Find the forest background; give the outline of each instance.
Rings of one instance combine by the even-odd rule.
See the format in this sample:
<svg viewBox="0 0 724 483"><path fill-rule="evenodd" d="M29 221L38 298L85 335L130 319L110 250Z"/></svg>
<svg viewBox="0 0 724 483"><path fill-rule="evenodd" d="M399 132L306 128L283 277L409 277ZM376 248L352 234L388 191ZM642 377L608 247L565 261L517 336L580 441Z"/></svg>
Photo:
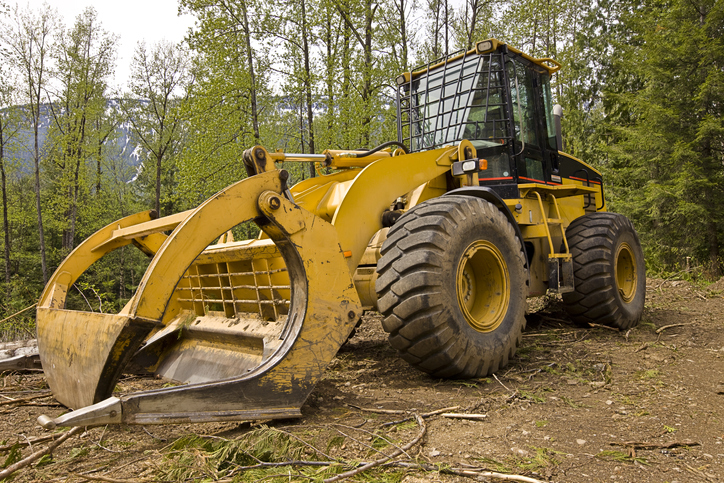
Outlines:
<svg viewBox="0 0 724 483"><path fill-rule="evenodd" d="M681 271L712 280L722 274L720 249L724 233L724 41L724 2L713 0L465 0L454 4L446 0L179 0L179 11L197 19L182 44L137 45L128 86L113 87L117 37L104 29L91 7L66 26L58 11L14 8L0 1L0 166L4 277L0 277L0 319L34 304L52 271L77 244L100 227L135 212L154 208L162 216L194 207L216 191L246 176L240 154L255 143L292 152L316 153L328 148L372 147L397 137L394 80L401 72L493 36L532 55L555 58L563 67L553 78L555 100L564 108L563 129L566 151L603 170L609 207L630 217L642 237L649 273L664 275ZM134 247L125 247L97 262L69 292L69 303L104 311L116 311L130 298L149 260ZM33 310L0 327L2 340L34 337ZM315 173L289 165L294 181Z"/></svg>

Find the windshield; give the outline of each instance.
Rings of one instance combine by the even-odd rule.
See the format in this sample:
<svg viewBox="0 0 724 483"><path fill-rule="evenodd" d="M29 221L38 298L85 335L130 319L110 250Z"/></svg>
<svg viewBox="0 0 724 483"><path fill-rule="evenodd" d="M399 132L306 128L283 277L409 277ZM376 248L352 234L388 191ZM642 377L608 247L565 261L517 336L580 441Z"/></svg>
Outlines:
<svg viewBox="0 0 724 483"><path fill-rule="evenodd" d="M434 148L467 139L473 141L476 147L487 147L501 144L511 137L507 112L507 91L502 53L495 52L485 55L463 54L420 71L411 82L402 85L399 93L401 142L409 143L411 152Z"/></svg>
<svg viewBox="0 0 724 483"><path fill-rule="evenodd" d="M478 56L468 56L449 63L421 76L412 82L411 109L411 132L410 147L414 151L435 147L458 140L462 125L466 115L472 86L476 76Z"/></svg>

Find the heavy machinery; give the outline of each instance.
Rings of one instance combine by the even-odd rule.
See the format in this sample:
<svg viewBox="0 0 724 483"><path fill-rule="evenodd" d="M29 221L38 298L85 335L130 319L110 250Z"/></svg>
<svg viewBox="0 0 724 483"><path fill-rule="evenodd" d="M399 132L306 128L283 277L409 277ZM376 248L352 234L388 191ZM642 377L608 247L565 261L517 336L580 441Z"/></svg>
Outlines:
<svg viewBox="0 0 724 483"><path fill-rule="evenodd" d="M483 377L506 365L521 339L528 297L559 292L574 321L601 323L624 329L636 324L644 310L645 272L641 247L631 223L623 216L607 212L600 171L560 151L561 140L552 103L550 78L561 66L552 59L535 59L493 38L398 77L398 140L369 151L327 151L318 155L271 152L258 145L242 153L249 176L213 196L195 209L160 219L151 211L126 217L103 228L79 245L58 268L40 298L37 311L37 336L43 368L56 400L75 410L55 419L40 417L43 427L128 423L143 424L300 417L300 407L366 310L380 310L390 343L411 366L437 377ZM65 310L67 289L93 263L111 251L131 243L153 258L133 297L118 315ZM118 396L111 394L122 372L153 374L178 385ZM332 172L288 186L289 174L275 165L284 161L315 162ZM230 229L251 219L263 232L256 240L234 241Z"/></svg>

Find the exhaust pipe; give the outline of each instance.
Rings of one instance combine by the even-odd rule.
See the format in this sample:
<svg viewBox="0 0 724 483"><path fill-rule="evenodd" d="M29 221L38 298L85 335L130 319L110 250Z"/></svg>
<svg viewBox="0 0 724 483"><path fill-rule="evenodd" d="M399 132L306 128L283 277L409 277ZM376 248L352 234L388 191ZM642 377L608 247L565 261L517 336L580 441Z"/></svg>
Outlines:
<svg viewBox="0 0 724 483"><path fill-rule="evenodd" d="M563 111L562 107L558 104L553 106L553 113L555 125L557 145L558 151L564 151L565 147L563 143L562 134L561 119L563 115Z"/></svg>

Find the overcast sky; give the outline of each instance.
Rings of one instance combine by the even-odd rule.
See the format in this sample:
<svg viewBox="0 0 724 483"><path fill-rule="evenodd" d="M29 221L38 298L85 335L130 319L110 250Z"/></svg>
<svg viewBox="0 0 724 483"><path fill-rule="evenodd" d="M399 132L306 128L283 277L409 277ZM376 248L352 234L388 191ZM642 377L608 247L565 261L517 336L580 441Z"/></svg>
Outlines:
<svg viewBox="0 0 724 483"><path fill-rule="evenodd" d="M144 40L149 46L163 39L173 42L178 42L183 39L189 27L193 25L194 17L188 15L178 16L178 0L6 0L9 5L18 4L22 10L29 5L32 10L39 10L45 5L56 8L67 29L73 25L77 16L87 7L92 6L96 10L103 29L118 36L116 74L113 84L124 89L129 77L129 70L134 51L138 42Z"/></svg>

